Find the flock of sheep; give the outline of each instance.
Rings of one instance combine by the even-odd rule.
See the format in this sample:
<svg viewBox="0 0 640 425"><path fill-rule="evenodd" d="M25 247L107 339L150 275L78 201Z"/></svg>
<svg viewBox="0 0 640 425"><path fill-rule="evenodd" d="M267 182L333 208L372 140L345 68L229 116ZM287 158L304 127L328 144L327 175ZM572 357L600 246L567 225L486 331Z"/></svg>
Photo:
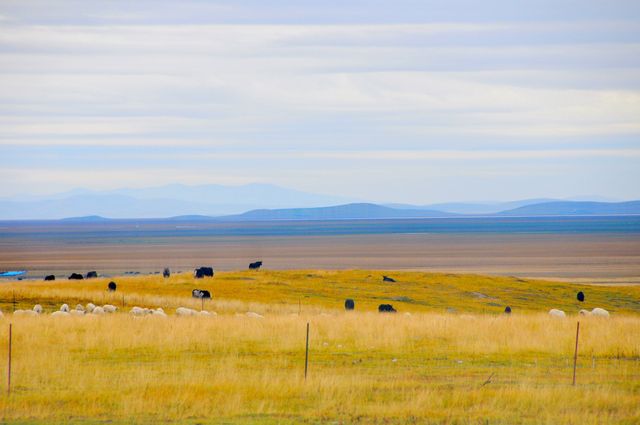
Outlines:
<svg viewBox="0 0 640 425"><path fill-rule="evenodd" d="M609 317L610 315L608 311L604 309L600 308L595 308L590 311L583 309L579 311L579 314L585 316ZM555 317L566 317L566 313L562 310L556 309L551 309L548 314Z"/></svg>
<svg viewBox="0 0 640 425"><path fill-rule="evenodd" d="M86 306L79 304L74 309L70 309L69 304L63 304L60 309L51 313L50 317L92 316L97 316L114 313L118 312L118 307L108 304L101 306L97 306L89 302ZM134 306L128 311L131 315L136 317L145 316L169 317L162 308L145 308ZM193 316L208 317L217 316L217 312L211 312L204 310L200 311L185 307L178 307L175 311L175 315L180 317ZM44 314L43 308L40 304L36 304L31 310L25 310L19 309L14 311L13 316L27 316L36 317ZM249 311L244 314L237 314L237 316L244 316L252 318L263 318L263 316L257 313ZM0 318L4 316L0 310Z"/></svg>
<svg viewBox="0 0 640 425"><path fill-rule="evenodd" d="M108 304L101 306L97 306L93 303L89 303L85 306L79 303L74 309L70 309L69 304L63 304L60 309L51 313L51 317L89 316L97 316L114 313L118 312L118 307ZM145 316L150 315L164 317L168 316L162 308L151 309L149 308L143 308L135 306L130 309L129 313L134 316ZM216 312L210 312L205 310L199 311L184 307L180 307L176 309L176 316L215 316ZM31 310L25 310L19 309L14 311L13 316L29 316L36 317L44 314L43 308L40 304L36 304ZM4 315L0 310L0 318Z"/></svg>

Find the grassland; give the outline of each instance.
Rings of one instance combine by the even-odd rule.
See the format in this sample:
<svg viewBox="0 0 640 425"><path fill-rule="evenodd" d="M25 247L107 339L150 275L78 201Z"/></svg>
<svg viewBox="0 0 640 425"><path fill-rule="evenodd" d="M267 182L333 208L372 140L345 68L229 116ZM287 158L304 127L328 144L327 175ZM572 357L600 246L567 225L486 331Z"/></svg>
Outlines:
<svg viewBox="0 0 640 425"><path fill-rule="evenodd" d="M6 315L0 327L0 353L7 353L8 321L13 323L13 392L0 397L1 423L188 423L251 423L510 424L634 424L640 421L640 287L599 287L501 277L381 271L307 271L220 272L214 279L194 281L189 275L124 277L117 278L118 290L114 295L105 291L109 279L46 282L22 281L0 286L0 306ZM34 318L10 317L15 293L17 308L29 308L39 301L49 313L62 303L95 302L131 306L163 307L169 312L180 305L199 307L201 303L190 298L191 288L210 289L214 297L204 308L218 312L217 318L132 317L127 314L63 319L46 316ZM571 386L573 349L578 308L600 306L612 312L612 318L580 317L581 333L576 387ZM308 321L311 329L309 376L304 381L305 328ZM377 304L391 302L400 313L386 316L374 312ZM551 307L565 309L570 317L558 320L544 314ZM341 311L345 297L356 299L356 312ZM236 314L251 310L265 315L262 320ZM587 297L584 307L575 300L576 290L583 290ZM381 274L392 275L398 283L382 283ZM500 314L507 304L515 311L510 317ZM0 370L6 373L5 361Z"/></svg>

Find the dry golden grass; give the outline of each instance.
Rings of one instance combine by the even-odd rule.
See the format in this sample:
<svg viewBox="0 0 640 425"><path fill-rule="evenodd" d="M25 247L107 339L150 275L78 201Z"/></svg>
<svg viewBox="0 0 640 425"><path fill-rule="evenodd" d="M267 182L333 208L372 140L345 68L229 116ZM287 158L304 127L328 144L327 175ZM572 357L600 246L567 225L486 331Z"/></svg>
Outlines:
<svg viewBox="0 0 640 425"><path fill-rule="evenodd" d="M574 312L574 301L562 299L575 293L576 287L552 282L521 282L515 279L388 272L399 280L397 284L381 284L378 271L315 272L228 273L195 283L189 276L174 276L167 282L158 276L119 278L117 295L105 293L106 279L78 282L23 282L2 286L0 293L5 319L0 324L0 359L7 353L8 321L13 322L13 390L11 396L0 395L0 422L5 423L270 423L310 423L567 424L640 423L640 316L634 313L639 291L634 288L587 288L587 299L614 312L611 318L582 317L577 386L571 387L573 349L577 316L557 320L536 312L553 306ZM170 310L180 305L198 306L183 293L197 287L211 288L215 299L205 307L218 312L217 318L135 317L125 314L78 318L10 317L11 295L16 292L21 308L42 300L50 312L64 301L73 306L76 301L116 302L124 292L127 305L162 306ZM383 315L372 312L376 304L398 296L409 296L413 301L392 302L401 312L395 315ZM311 330L309 378L304 380L305 323L309 322ZM351 294L356 300L357 312L341 312L341 301ZM512 316L493 314L503 309L486 303L514 305ZM263 312L264 320L235 315L249 310ZM458 314L444 314L445 305L457 308ZM495 299L478 298L469 292L479 292ZM298 299L302 299L302 314L298 315ZM1 362L0 372L6 373L6 361Z"/></svg>

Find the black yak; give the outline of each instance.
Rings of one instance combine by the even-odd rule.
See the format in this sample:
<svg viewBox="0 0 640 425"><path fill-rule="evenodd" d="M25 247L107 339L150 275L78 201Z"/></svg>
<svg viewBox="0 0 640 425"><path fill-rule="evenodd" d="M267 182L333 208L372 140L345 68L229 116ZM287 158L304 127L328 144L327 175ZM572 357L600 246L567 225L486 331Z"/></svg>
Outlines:
<svg viewBox="0 0 640 425"><path fill-rule="evenodd" d="M512 310L510 306L506 306L508 307L505 307L504 313L507 314L511 314Z"/></svg>
<svg viewBox="0 0 640 425"><path fill-rule="evenodd" d="M70 280L80 280L84 279L83 275L78 273L73 273L67 278Z"/></svg>
<svg viewBox="0 0 640 425"><path fill-rule="evenodd" d="M170 269L168 268L164 268L163 273L163 277L165 278L169 278L171 274Z"/></svg>
<svg viewBox="0 0 640 425"><path fill-rule="evenodd" d="M584 302L585 297L583 292L581 291L577 293L577 300L580 302Z"/></svg>
<svg viewBox="0 0 640 425"><path fill-rule="evenodd" d="M95 271L89 271L86 276L87 279L93 278L97 278L98 276L97 272Z"/></svg>
<svg viewBox="0 0 640 425"><path fill-rule="evenodd" d="M117 284L115 282L111 281L108 285L108 289L111 293L112 292L116 291L117 287Z"/></svg>
<svg viewBox="0 0 640 425"><path fill-rule="evenodd" d="M211 299L211 295L209 291L207 290L194 289L192 292L192 296L193 298L206 299Z"/></svg>
<svg viewBox="0 0 640 425"><path fill-rule="evenodd" d="M353 299L346 299L344 304L345 308L345 310L354 310L355 306L355 303Z"/></svg>
<svg viewBox="0 0 640 425"><path fill-rule="evenodd" d="M391 304L380 304L378 308L378 311L381 313L387 313L385 312L395 313L396 311Z"/></svg>
<svg viewBox="0 0 640 425"><path fill-rule="evenodd" d="M392 278L387 276L383 276L383 282L396 282L396 280Z"/></svg>
<svg viewBox="0 0 640 425"><path fill-rule="evenodd" d="M262 266L263 262L261 261L257 261L249 264L249 269L252 270L256 270L260 268Z"/></svg>
<svg viewBox="0 0 640 425"><path fill-rule="evenodd" d="M55 276L53 275L48 275L44 277L44 280L47 281L55 281Z"/></svg>
<svg viewBox="0 0 640 425"><path fill-rule="evenodd" d="M201 267L194 270L194 277L197 278L212 277L214 276L214 272L213 268L209 267Z"/></svg>

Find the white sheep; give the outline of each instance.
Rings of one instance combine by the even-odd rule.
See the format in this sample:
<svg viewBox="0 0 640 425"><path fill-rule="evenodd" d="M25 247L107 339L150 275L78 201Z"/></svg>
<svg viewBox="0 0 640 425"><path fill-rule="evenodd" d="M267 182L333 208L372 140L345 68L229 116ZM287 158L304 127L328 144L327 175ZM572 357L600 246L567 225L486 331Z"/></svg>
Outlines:
<svg viewBox="0 0 640 425"><path fill-rule="evenodd" d="M86 311L87 313L91 313L96 306L92 303L88 303L86 306Z"/></svg>
<svg viewBox="0 0 640 425"><path fill-rule="evenodd" d="M92 314L97 315L101 315L105 314L105 310L102 307L98 306L93 309Z"/></svg>
<svg viewBox="0 0 640 425"><path fill-rule="evenodd" d="M75 316L84 316L85 314L85 312L80 310L74 309L69 312L70 315Z"/></svg>
<svg viewBox="0 0 640 425"><path fill-rule="evenodd" d="M51 314L51 317L69 317L70 315L71 314L65 311L56 311Z"/></svg>
<svg viewBox="0 0 640 425"><path fill-rule="evenodd" d="M590 316L591 314L591 312L587 310L583 309L582 308L579 312L579 315L584 316Z"/></svg>
<svg viewBox="0 0 640 425"><path fill-rule="evenodd" d="M141 316L145 314L144 309L140 307L136 306L133 306L129 313L135 316Z"/></svg>
<svg viewBox="0 0 640 425"><path fill-rule="evenodd" d="M564 311L557 309L551 309L548 314L551 316L555 317L559 317L563 318L567 316L566 315Z"/></svg>
<svg viewBox="0 0 640 425"><path fill-rule="evenodd" d="M254 318L263 319L261 318L265 317L257 313L253 312L249 311L251 312L247 312L246 315L247 317Z"/></svg>
<svg viewBox="0 0 640 425"><path fill-rule="evenodd" d="M112 305L107 304L102 307L104 311L104 312L109 313L114 313L117 311L117 307Z"/></svg>
<svg viewBox="0 0 640 425"><path fill-rule="evenodd" d="M599 317L609 317L610 315L608 311L604 309L600 308L595 308L591 311L591 315Z"/></svg>
<svg viewBox="0 0 640 425"><path fill-rule="evenodd" d="M85 307L81 304L77 304L75 308L76 311L82 311L84 313L85 311Z"/></svg>
<svg viewBox="0 0 640 425"><path fill-rule="evenodd" d="M36 304L33 308L33 311L37 313L37 314L41 314L43 311L43 309L41 305L40 304Z"/></svg>
<svg viewBox="0 0 640 425"><path fill-rule="evenodd" d="M168 317L167 315L162 308L158 308L154 310L153 309L151 315L153 316L164 317Z"/></svg>
<svg viewBox="0 0 640 425"><path fill-rule="evenodd" d="M199 312L200 317L201 316L214 316L218 314L214 312L212 314L211 312L204 310L203 310Z"/></svg>
<svg viewBox="0 0 640 425"><path fill-rule="evenodd" d="M68 304L64 303L66 304L64 304L60 307L60 311L62 312L66 312L68 313L70 309L69 308Z"/></svg>
<svg viewBox="0 0 640 425"><path fill-rule="evenodd" d="M197 311L189 308L183 307L178 307L176 310L176 315L181 316L192 316L197 314Z"/></svg>

